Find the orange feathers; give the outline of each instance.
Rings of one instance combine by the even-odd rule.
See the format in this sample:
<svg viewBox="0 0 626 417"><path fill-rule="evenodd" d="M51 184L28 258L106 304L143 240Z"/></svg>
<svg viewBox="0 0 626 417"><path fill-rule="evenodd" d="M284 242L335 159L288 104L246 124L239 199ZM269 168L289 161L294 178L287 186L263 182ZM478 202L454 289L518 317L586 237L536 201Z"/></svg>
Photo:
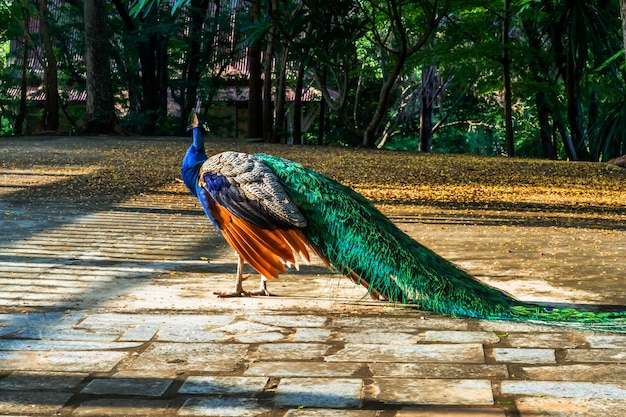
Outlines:
<svg viewBox="0 0 626 417"><path fill-rule="evenodd" d="M286 271L285 264L289 263L298 267L297 256L301 257L306 263L310 260L308 251L309 247L301 231L296 229L278 229L270 230L260 228L233 215L225 208L221 206L209 198L209 208L225 239L241 258L267 279L277 278L278 274Z"/></svg>

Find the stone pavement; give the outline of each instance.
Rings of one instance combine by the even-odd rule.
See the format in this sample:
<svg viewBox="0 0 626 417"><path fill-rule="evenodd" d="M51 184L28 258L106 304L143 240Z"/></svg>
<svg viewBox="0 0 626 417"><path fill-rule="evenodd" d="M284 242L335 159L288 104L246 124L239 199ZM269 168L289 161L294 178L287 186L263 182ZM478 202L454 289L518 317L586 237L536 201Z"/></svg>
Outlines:
<svg viewBox="0 0 626 417"><path fill-rule="evenodd" d="M449 318L368 300L361 288L325 270L318 261L268 284L273 297L218 299L211 293L234 285L235 257L178 181L160 189L99 208L56 201L26 207L11 200L11 194L31 185L40 172L0 168L0 416L283 416L296 417L549 416L626 416L626 336L583 332L524 324ZM491 217L481 221L446 215L395 218L404 230L485 280L526 299L576 303L624 304L624 293L611 290L624 275L626 230L584 229L515 225ZM249 286L257 286L256 276L251 276Z"/></svg>

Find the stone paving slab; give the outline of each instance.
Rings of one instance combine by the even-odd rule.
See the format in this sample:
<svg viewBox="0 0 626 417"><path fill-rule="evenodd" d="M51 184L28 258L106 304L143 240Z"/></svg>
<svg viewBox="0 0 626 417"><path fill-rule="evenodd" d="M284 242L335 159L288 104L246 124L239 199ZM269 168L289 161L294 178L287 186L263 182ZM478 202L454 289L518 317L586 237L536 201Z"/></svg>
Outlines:
<svg viewBox="0 0 626 417"><path fill-rule="evenodd" d="M49 392L27 391L19 392L0 392L0 412L4 415L29 415L33 414L40 415L53 415L63 408L63 407L73 395L71 392Z"/></svg>
<svg viewBox="0 0 626 417"><path fill-rule="evenodd" d="M146 350L139 354L127 365L127 369L147 371L146 372L159 370L227 372L233 371L247 353L249 346L240 344L196 343L168 343L154 342Z"/></svg>
<svg viewBox="0 0 626 417"><path fill-rule="evenodd" d="M486 408L437 408L417 407L415 408L409 408L399 411L396 415L396 417L466 417L470 416L493 417L505 417L505 412L502 410Z"/></svg>
<svg viewBox="0 0 626 417"><path fill-rule="evenodd" d="M128 352L106 351L25 351L21 352L13 351L8 352L0 352L0 368L4 371L39 371L62 372L106 372L110 371L122 360L128 356Z"/></svg>
<svg viewBox="0 0 626 417"><path fill-rule="evenodd" d="M158 416L365 417L480 416L509 417L626 415L626 335L594 333L522 323L450 318L370 300L361 288L327 271L318 259L268 284L274 296L220 300L212 292L233 287L236 258L179 182L167 183L160 189L113 202L37 200L18 205L12 197L32 186L32 173L41 174L44 169L0 170L0 299L0 416ZM403 230L486 281L528 300L591 304L626 304L626 298L614 281L623 278L626 230L506 224L489 217L412 215L393 218ZM95 169L59 168L44 181L87 181ZM602 271L579 266L585 259L594 259ZM597 282L606 279L611 293L599 293ZM259 279L253 274L245 285L256 288ZM188 141L180 141L181 153Z"/></svg>
<svg viewBox="0 0 626 417"><path fill-rule="evenodd" d="M161 397L173 382L172 380L153 378L130 378L114 377L112 378L96 378L91 380L81 391L82 394L104 395L125 395L154 397Z"/></svg>
<svg viewBox="0 0 626 417"><path fill-rule="evenodd" d="M521 348L494 348L493 353L496 361L499 362L522 363L539 364L552 363L556 363L556 355L554 349Z"/></svg>
<svg viewBox="0 0 626 417"><path fill-rule="evenodd" d="M572 365L560 364L557 366L524 366L521 368L525 376L531 380L566 381L593 381L597 382L608 381L618 382L623 384L626 383L626 364L576 364Z"/></svg>
<svg viewBox="0 0 626 417"><path fill-rule="evenodd" d="M69 390L77 388L82 381L88 377L89 373L69 372L39 372L15 371L10 374L0 381L0 390L15 391L59 390Z"/></svg>
<svg viewBox="0 0 626 417"><path fill-rule="evenodd" d="M516 394L542 396L551 396L571 398L592 398L615 399L621 400L626 399L626 389L620 384L616 384L580 382L525 381L503 381L501 384L501 392L505 394Z"/></svg>
<svg viewBox="0 0 626 417"><path fill-rule="evenodd" d="M509 378L509 372L507 366L502 364L493 365L481 364L453 363L428 363L416 362L414 363L371 363L368 366L374 377L386 377L405 378L408 376L415 378L432 378L441 379L453 377L471 380L478 379L485 379L500 380Z"/></svg>
<svg viewBox="0 0 626 417"><path fill-rule="evenodd" d="M350 410L328 409L293 409L288 411L285 415L285 417L358 417L378 417L381 412L374 410Z"/></svg>
<svg viewBox="0 0 626 417"><path fill-rule="evenodd" d="M491 382L487 380L430 379L413 379L405 378L400 381L396 379L381 378L376 380L375 387L378 392L376 399L388 403L411 404L472 405L493 405L494 401Z"/></svg>
<svg viewBox="0 0 626 417"><path fill-rule="evenodd" d="M482 363L484 360L484 354L482 345L476 343L458 344L443 344L392 345L380 344L346 344L344 348L336 354L327 357L327 361L338 362L362 361L367 362L418 362L422 363L435 362L449 362Z"/></svg>
<svg viewBox="0 0 626 417"><path fill-rule="evenodd" d="M592 416L615 417L623 417L626 413L626 402L604 399L569 398L553 397L523 397L516 400L516 405L521 417L532 417L536 416L557 417L573 417Z"/></svg>
<svg viewBox="0 0 626 417"><path fill-rule="evenodd" d="M80 403L80 405L72 411L71 415L76 416L91 416L95 417L114 416L165 416L172 415L172 403L168 400L157 400L153 399L149 400L134 398L107 398L103 399L86 400Z"/></svg>
<svg viewBox="0 0 626 417"><path fill-rule="evenodd" d="M355 378L307 378L287 377L282 379L275 393L274 403L280 407L321 407L345 409L346 408L358 408L361 404L363 385L363 380Z"/></svg>
<svg viewBox="0 0 626 417"><path fill-rule="evenodd" d="M360 363L339 363L288 361L282 362L276 360L271 362L254 362L244 371L244 375L258 375L280 377L291 377L295 376L306 377L349 377L356 373L362 366Z"/></svg>
<svg viewBox="0 0 626 417"><path fill-rule="evenodd" d="M186 401L178 413L181 416L196 416L219 417L248 417L259 416L269 412L270 408L259 403L256 399L242 398L225 398L215 397L213 398L191 398Z"/></svg>

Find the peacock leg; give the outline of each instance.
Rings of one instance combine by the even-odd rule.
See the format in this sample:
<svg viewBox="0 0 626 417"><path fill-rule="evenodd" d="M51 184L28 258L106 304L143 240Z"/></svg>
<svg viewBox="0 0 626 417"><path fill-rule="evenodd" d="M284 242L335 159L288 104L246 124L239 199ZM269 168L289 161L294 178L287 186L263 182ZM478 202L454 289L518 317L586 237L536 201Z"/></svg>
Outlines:
<svg viewBox="0 0 626 417"><path fill-rule="evenodd" d="M232 297L236 297L249 296L250 294L243 289L243 282L249 277L243 275L243 270L244 262L242 258L237 254L238 259L236 279L236 287L234 291L230 292L214 292L214 294L221 298Z"/></svg>
<svg viewBox="0 0 626 417"><path fill-rule="evenodd" d="M230 292L214 292L214 294L221 298L250 296L254 295L271 296L271 294L267 289L266 283L267 279L262 276L260 286L258 290L247 291L243 289L243 281L249 278L249 275L244 276L243 273L244 262L242 258L237 254L238 260L236 278L236 287L234 291Z"/></svg>
<svg viewBox="0 0 626 417"><path fill-rule="evenodd" d="M271 296L272 295L267 289L267 279L263 276L261 276L261 282L260 286L258 290L249 291L248 294L251 295Z"/></svg>

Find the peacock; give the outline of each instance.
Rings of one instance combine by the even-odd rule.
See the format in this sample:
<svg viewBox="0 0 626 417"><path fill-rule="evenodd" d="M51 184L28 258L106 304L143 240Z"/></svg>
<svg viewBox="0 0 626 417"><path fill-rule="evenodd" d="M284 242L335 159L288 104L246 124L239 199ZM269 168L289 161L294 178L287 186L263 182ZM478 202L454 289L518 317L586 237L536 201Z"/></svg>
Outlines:
<svg viewBox="0 0 626 417"><path fill-rule="evenodd" d="M349 188L296 162L265 154L251 154L229 151L207 157L204 146L203 133L207 126L193 114L190 125L193 141L182 162L181 175L189 191L198 198L206 215L238 255L235 291L215 292L220 297L269 295L266 282L286 271L285 265L299 266L300 261L309 262L311 253L317 255L329 269L342 274L366 288L373 298L392 302L415 304L421 309L444 315L541 323L597 331L626 332L626 311L582 311L572 308L554 308L520 301L496 288L486 285L404 233L362 196ZM262 276L259 290L245 291L242 284L247 277L242 273L245 261Z"/></svg>

